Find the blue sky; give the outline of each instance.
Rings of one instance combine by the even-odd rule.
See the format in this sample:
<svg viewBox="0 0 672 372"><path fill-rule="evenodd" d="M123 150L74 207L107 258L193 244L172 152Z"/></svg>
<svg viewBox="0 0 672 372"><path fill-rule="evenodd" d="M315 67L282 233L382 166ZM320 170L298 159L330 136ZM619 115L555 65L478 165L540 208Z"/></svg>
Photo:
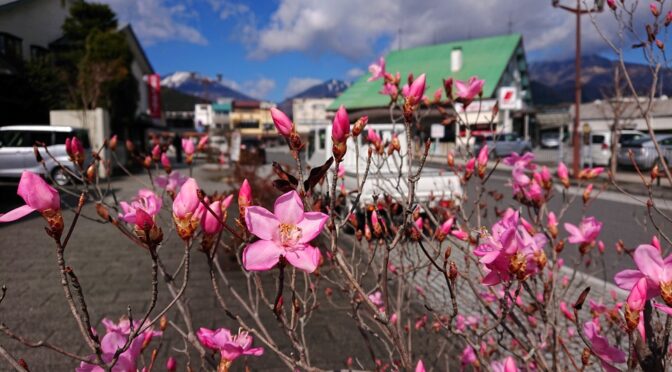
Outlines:
<svg viewBox="0 0 672 372"><path fill-rule="evenodd" d="M513 32L522 32L529 60L571 58L574 48L574 18L567 13L551 7L551 0L419 0L411 2L402 0L338 0L262 0L258 1L220 0L99 0L109 4L116 11L121 22L131 23L139 37L156 71L163 75L178 71L191 71L213 77L220 72L228 85L259 98L277 101L321 81L332 78L351 80L364 72L371 61L400 45L407 47ZM584 52L611 55L588 19L584 16ZM608 14L599 14L596 19L607 32L613 27ZM639 59L631 53L630 59Z"/></svg>

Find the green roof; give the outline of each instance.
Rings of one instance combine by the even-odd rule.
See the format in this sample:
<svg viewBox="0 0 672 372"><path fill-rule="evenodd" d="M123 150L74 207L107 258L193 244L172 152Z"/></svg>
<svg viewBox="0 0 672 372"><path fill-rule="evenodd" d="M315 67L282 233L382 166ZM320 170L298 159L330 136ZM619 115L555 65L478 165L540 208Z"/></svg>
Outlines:
<svg viewBox="0 0 672 372"><path fill-rule="evenodd" d="M442 87L442 79L449 77L459 80L466 80L470 77L475 75L484 80L483 97L490 98L495 95L498 83L521 40L521 34L513 34L454 42L443 44L420 47L391 52L386 57L386 71L393 74L400 71L402 79L402 86L408 73L413 73L416 77L426 72L428 97L437 88ZM327 109L336 110L340 105L344 105L348 110L388 106L389 97L378 93L382 87L382 79L367 83L370 73L361 77L335 100ZM450 69L451 51L455 48L462 49L462 68L453 74Z"/></svg>

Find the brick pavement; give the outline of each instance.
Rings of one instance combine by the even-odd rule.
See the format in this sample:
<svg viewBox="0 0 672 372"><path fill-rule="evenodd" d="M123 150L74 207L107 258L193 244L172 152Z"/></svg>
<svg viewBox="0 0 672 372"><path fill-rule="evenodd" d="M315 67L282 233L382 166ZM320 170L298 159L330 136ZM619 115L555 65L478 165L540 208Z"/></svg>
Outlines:
<svg viewBox="0 0 672 372"><path fill-rule="evenodd" d="M18 222L0 225L0 282L8 286L7 296L0 306L1 321L21 335L36 340L44 339L82 355L88 354L69 311L58 278L54 245L43 230L44 220L35 214ZM131 243L113 228L80 218L66 252L67 263L73 267L83 286L94 325L104 317L115 319L125 314L127 306L131 306L137 316L143 313L151 292L151 262L147 253ZM323 368L341 368L347 356L367 357L363 342L348 316L324 302L312 319L306 336L313 349L312 360ZM191 277L186 297L192 311L194 327L225 327L237 329L235 323L221 311L212 292L205 258L194 249L192 257ZM0 343L16 357L25 359L32 371L72 371L78 363L46 349L28 349L1 334ZM173 233L168 235L161 253L167 265L174 268L183 255L180 239ZM254 370L286 370L285 366L270 351L263 356L249 359L249 366ZM6 211L21 204L21 200L15 196L15 185L0 186L3 197L0 202L0 210ZM128 178L119 178L112 183L121 201L132 195L138 187ZM162 353L161 363L165 363L165 354L172 348L182 348L175 331L169 329ZM224 191L226 186L215 179L208 179L197 172L200 185L208 191L216 189ZM238 290L244 288L245 279L241 272L232 270L227 273ZM269 309L263 317L271 333L276 335L280 332ZM161 282L159 296L159 306L167 303L167 291ZM84 207L84 214L95 216L94 206L90 203ZM261 275L271 286L275 278L275 273ZM180 371L184 368L185 356L177 356ZM72 212L65 212L66 229L72 218ZM9 370L7 363L0 358L0 370ZM161 223L165 232L170 224L165 217ZM234 363L234 370L242 368L243 362ZM176 313L171 310L171 319L179 320ZM233 312L242 310L232 305ZM66 202L74 204L74 200L66 198ZM286 350L288 345L279 345ZM104 331L99 324L98 331Z"/></svg>

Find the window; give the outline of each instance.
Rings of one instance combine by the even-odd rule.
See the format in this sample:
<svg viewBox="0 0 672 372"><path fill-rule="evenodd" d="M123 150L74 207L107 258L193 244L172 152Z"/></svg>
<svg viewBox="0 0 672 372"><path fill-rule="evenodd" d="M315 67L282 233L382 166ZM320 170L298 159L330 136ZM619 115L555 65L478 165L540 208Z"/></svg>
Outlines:
<svg viewBox="0 0 672 372"><path fill-rule="evenodd" d="M31 45L30 48L30 56L31 60L37 60L44 59L48 54L48 49L45 48L40 46L35 45Z"/></svg>
<svg viewBox="0 0 672 372"><path fill-rule="evenodd" d="M30 146L31 146L37 142L39 142L48 146L52 145L53 136L51 131L31 131L30 134Z"/></svg>
<svg viewBox="0 0 672 372"><path fill-rule="evenodd" d="M259 127L259 122L257 121L241 121L238 123L238 127L242 129L258 129Z"/></svg>
<svg viewBox="0 0 672 372"><path fill-rule="evenodd" d="M21 39L10 34L4 33L0 33L0 54L4 55L7 59L15 61L22 60L22 41Z"/></svg>
<svg viewBox="0 0 672 372"><path fill-rule="evenodd" d="M318 144L317 149L320 150L325 150L326 144L326 129L320 129L318 132Z"/></svg>
<svg viewBox="0 0 672 372"><path fill-rule="evenodd" d="M2 131L0 134L0 147L27 147L31 145L27 144L30 142L30 137L28 132L20 131Z"/></svg>
<svg viewBox="0 0 672 372"><path fill-rule="evenodd" d="M591 138L592 138L591 140L592 144L601 144L605 143L605 136L603 135L592 135Z"/></svg>
<svg viewBox="0 0 672 372"><path fill-rule="evenodd" d="M619 143L621 144L635 140L645 137L645 135L643 134L622 134L619 139Z"/></svg>

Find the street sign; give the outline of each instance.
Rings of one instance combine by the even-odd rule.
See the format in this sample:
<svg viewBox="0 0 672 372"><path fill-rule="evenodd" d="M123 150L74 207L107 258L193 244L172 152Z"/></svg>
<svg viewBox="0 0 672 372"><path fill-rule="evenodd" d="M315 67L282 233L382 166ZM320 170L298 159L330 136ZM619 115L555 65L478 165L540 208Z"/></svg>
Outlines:
<svg viewBox="0 0 672 372"><path fill-rule="evenodd" d="M499 91L499 95L498 99L499 103L499 110L513 110L520 109L521 104L519 95L518 91L515 87L502 87Z"/></svg>
<svg viewBox="0 0 672 372"><path fill-rule="evenodd" d="M440 139L444 137L445 135L445 126L442 124L432 124L431 127L430 137L434 139Z"/></svg>

